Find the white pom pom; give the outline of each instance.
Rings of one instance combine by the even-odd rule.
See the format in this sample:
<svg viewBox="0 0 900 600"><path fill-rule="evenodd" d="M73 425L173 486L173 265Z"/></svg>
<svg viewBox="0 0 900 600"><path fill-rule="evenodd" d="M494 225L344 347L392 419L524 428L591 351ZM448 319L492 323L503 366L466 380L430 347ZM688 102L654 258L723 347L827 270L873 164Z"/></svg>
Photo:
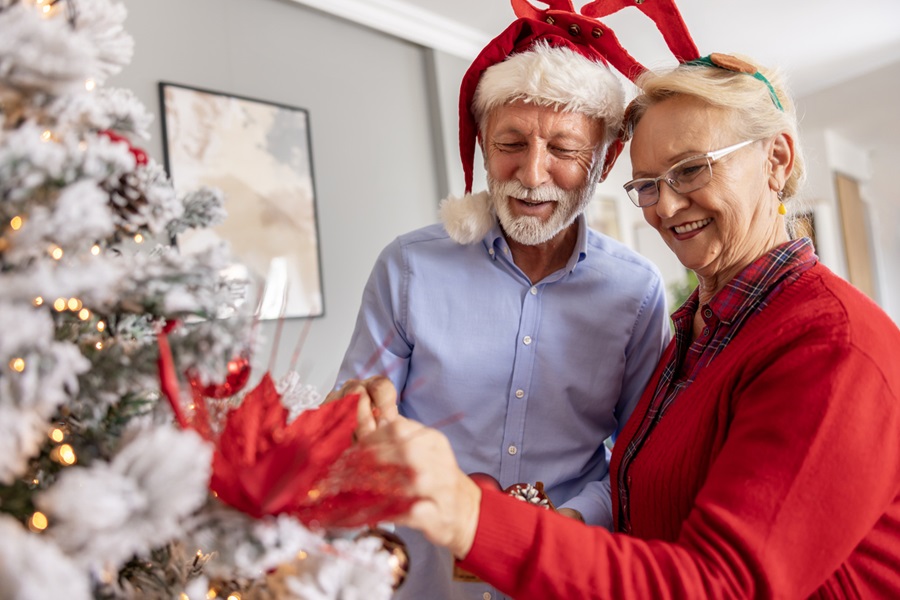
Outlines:
<svg viewBox="0 0 900 600"><path fill-rule="evenodd" d="M496 219L489 195L486 191L475 194L470 194L459 198L451 196L443 200L440 205L440 216L446 230L452 239L461 244L472 244L482 239L494 225Z"/></svg>

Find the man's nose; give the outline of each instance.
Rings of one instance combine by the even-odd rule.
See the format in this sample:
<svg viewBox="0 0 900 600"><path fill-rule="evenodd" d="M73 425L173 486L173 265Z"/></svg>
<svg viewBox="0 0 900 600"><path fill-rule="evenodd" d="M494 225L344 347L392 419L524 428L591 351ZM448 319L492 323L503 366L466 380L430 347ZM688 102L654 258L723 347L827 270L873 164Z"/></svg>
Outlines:
<svg viewBox="0 0 900 600"><path fill-rule="evenodd" d="M551 181L551 177L549 168L550 154L545 148L537 147L529 147L527 151L523 154L523 161L518 170L518 178L521 184L527 188L532 189L537 188Z"/></svg>

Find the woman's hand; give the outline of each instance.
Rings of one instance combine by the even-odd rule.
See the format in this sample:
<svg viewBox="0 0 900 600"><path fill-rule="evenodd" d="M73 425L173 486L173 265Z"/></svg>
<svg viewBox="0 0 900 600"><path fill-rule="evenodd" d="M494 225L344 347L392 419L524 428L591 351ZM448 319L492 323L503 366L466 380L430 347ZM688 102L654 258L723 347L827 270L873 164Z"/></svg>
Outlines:
<svg viewBox="0 0 900 600"><path fill-rule="evenodd" d="M441 432L397 415L392 421L380 421L375 431L360 439L360 443L374 450L380 462L401 464L412 468L415 474L410 495L419 498L407 516L396 519L396 523L420 530L434 544L446 547L458 558L465 558L474 541L480 511L481 489L458 466L448 439Z"/></svg>
<svg viewBox="0 0 900 600"><path fill-rule="evenodd" d="M388 378L377 376L363 381L353 380L346 382L336 393L341 397L351 394L359 394L356 435L360 444L372 450L382 464L395 463L410 467L415 474L411 489L404 492L418 498L407 516L395 520L395 522L422 531L431 542L448 548L457 557L464 558L472 546L477 528L481 496L481 490L458 466L449 441L442 433L400 416L397 409L397 391Z"/></svg>
<svg viewBox="0 0 900 600"><path fill-rule="evenodd" d="M357 427L354 438L359 438L374 431L379 420L388 422L399 416L397 405L397 395L396 390L391 380L383 376L376 376L363 380L349 380L326 396L325 403L354 394L359 394L357 417Z"/></svg>

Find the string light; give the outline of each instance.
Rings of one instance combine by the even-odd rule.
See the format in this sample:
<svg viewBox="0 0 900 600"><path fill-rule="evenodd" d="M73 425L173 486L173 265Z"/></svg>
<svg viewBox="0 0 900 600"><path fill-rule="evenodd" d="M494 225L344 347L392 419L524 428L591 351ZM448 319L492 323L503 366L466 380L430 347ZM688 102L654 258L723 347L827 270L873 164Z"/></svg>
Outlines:
<svg viewBox="0 0 900 600"><path fill-rule="evenodd" d="M43 305L44 301L44 299L40 296L38 296L34 298L32 302L35 307L38 307Z"/></svg>
<svg viewBox="0 0 900 600"><path fill-rule="evenodd" d="M15 371L20 373L24 371L25 367L25 361L22 357L17 357L12 359L9 363L10 368Z"/></svg>
<svg viewBox="0 0 900 600"><path fill-rule="evenodd" d="M85 88L88 92L93 91L96 87L96 82L92 79L87 79L85 82Z"/></svg>
<svg viewBox="0 0 900 600"><path fill-rule="evenodd" d="M35 511L29 519L28 524L30 529L35 532L39 532L44 530L48 527L49 523L47 517L41 511Z"/></svg>
<svg viewBox="0 0 900 600"><path fill-rule="evenodd" d="M142 234L138 233L134 235L134 241L139 244L143 242L144 240Z"/></svg>
<svg viewBox="0 0 900 600"><path fill-rule="evenodd" d="M96 327L99 332L103 332L105 330L106 326L105 322L101 320L97 322Z"/></svg>
<svg viewBox="0 0 900 600"><path fill-rule="evenodd" d="M79 298L73 298L68 299L67 306L71 312L75 312L80 311L83 305Z"/></svg>
<svg viewBox="0 0 900 600"><path fill-rule="evenodd" d="M206 596L208 600L213 600L217 598L218 594L217 590L215 588L211 587L208 591Z"/></svg>
<svg viewBox="0 0 900 600"><path fill-rule="evenodd" d="M52 140L53 136L52 131L48 130L46 130L42 132L41 137L42 141L46 142Z"/></svg>
<svg viewBox="0 0 900 600"><path fill-rule="evenodd" d="M67 299L63 298L57 298L54 302L53 306L55 310L59 312L63 312L67 307Z"/></svg>
<svg viewBox="0 0 900 600"><path fill-rule="evenodd" d="M55 427L50 432L49 436L53 441L57 443L61 443L65 438L65 432L61 428Z"/></svg>
<svg viewBox="0 0 900 600"><path fill-rule="evenodd" d="M50 246L49 252L52 258L56 260L60 260L64 253L62 249L58 246Z"/></svg>
<svg viewBox="0 0 900 600"><path fill-rule="evenodd" d="M89 309L85 308L83 308L78 312L78 316L82 321L86 321L91 318L91 313Z"/></svg>
<svg viewBox="0 0 900 600"><path fill-rule="evenodd" d="M179 597L180 600L190 600L189 596L186 593L182 592Z"/></svg>
<svg viewBox="0 0 900 600"><path fill-rule="evenodd" d="M242 595L238 592L232 592L227 598L227 600L242 600Z"/></svg>
<svg viewBox="0 0 900 600"><path fill-rule="evenodd" d="M97 350L101 350L103 349L103 345L102 341L98 341L97 343L96 341L95 347Z"/></svg>
<svg viewBox="0 0 900 600"><path fill-rule="evenodd" d="M308 556L308 552L302 550L298 552L297 557L298 560L305 560Z"/></svg>
<svg viewBox="0 0 900 600"><path fill-rule="evenodd" d="M74 450L70 444L62 444L54 450L50 456L62 464L68 466L75 464L77 459Z"/></svg>
<svg viewBox="0 0 900 600"><path fill-rule="evenodd" d="M101 249L99 245L98 244L94 244L91 249L91 251L92 255L96 256L100 254Z"/></svg>
<svg viewBox="0 0 900 600"><path fill-rule="evenodd" d="M21 216L14 216L10 221L10 227L15 231L19 230L22 226L24 222Z"/></svg>

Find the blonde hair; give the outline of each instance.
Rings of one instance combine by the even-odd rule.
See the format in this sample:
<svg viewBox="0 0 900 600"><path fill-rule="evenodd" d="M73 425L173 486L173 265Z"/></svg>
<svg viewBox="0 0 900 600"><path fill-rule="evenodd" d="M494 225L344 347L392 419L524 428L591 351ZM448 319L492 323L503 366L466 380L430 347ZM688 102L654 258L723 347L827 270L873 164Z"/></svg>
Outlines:
<svg viewBox="0 0 900 600"><path fill-rule="evenodd" d="M783 109L779 108L770 94L770 89L764 82L744 72L732 71L724 68L693 64L681 64L669 72L658 73L645 72L636 82L642 91L628 106L624 119L622 138L627 141L649 107L674 96L686 96L695 98L711 106L728 110L734 117L732 121L736 134L743 139L762 139L781 133L788 133L794 139L794 166L783 190L785 200L797 194L806 177L805 162L799 141L797 116L794 104L787 92L781 74L776 71L764 69L745 57L738 57L756 68L769 82Z"/></svg>

